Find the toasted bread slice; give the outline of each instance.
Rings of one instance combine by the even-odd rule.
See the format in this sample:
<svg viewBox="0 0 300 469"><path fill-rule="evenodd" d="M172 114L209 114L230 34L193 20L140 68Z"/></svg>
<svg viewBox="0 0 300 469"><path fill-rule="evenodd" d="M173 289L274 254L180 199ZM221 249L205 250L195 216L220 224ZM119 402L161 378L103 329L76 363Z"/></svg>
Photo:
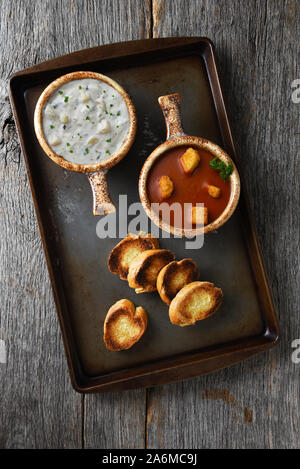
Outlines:
<svg viewBox="0 0 300 469"><path fill-rule="evenodd" d="M156 290L157 277L161 269L167 264L174 260L174 255L171 251L164 249L154 249L152 250L144 251L132 261L129 268L128 279L129 286L135 289L136 293L152 292Z"/></svg>
<svg viewBox="0 0 300 469"><path fill-rule="evenodd" d="M192 325L197 321L204 319L216 312L222 303L223 295L222 290L215 287L213 283L196 281L184 286L177 294L170 304L169 312L169 316L172 323L182 326Z"/></svg>
<svg viewBox="0 0 300 469"><path fill-rule="evenodd" d="M187 284L195 281L199 279L199 272L197 267L195 263L192 259L184 259L180 261L174 261L168 264L162 268L158 275L157 280L157 289L162 301L169 305L178 292Z"/></svg>
<svg viewBox="0 0 300 469"><path fill-rule="evenodd" d="M108 259L108 267L111 272L119 275L122 280L127 280L128 272L130 263L140 254L144 251L159 248L158 240L150 235L142 232L137 235L129 233L127 237L117 244L111 252Z"/></svg>
<svg viewBox="0 0 300 469"><path fill-rule="evenodd" d="M105 319L104 326L104 339L107 349L115 351L119 351L129 349L137 342L138 342L144 333L147 327L147 311L142 307L135 308L134 304L129 299L121 299L111 306Z"/></svg>

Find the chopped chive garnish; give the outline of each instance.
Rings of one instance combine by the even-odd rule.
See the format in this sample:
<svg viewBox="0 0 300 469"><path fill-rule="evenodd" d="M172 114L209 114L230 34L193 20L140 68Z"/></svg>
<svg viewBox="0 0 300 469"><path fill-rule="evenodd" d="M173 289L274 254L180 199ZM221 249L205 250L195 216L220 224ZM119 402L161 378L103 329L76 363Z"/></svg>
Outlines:
<svg viewBox="0 0 300 469"><path fill-rule="evenodd" d="M107 110L103 111L106 113L104 114L108 114L108 111Z"/></svg>
<svg viewBox="0 0 300 469"><path fill-rule="evenodd" d="M112 116L114 115L112 113L108 113Z"/></svg>
<svg viewBox="0 0 300 469"><path fill-rule="evenodd" d="M59 93L61 96L63 93L63 91L60 90Z"/></svg>
<svg viewBox="0 0 300 469"><path fill-rule="evenodd" d="M103 90L103 93L106 93L106 90Z"/></svg>
<svg viewBox="0 0 300 469"><path fill-rule="evenodd" d="M105 141L108 143L112 142L111 141L111 138L110 138Z"/></svg>
<svg viewBox="0 0 300 469"><path fill-rule="evenodd" d="M86 120L90 120L90 117L88 116L86 116Z"/></svg>
<svg viewBox="0 0 300 469"><path fill-rule="evenodd" d="M89 153L89 149L87 147L84 152L84 154L88 154Z"/></svg>
<svg viewBox="0 0 300 469"><path fill-rule="evenodd" d="M69 148L70 145L71 144L67 142L66 144Z"/></svg>
<svg viewBox="0 0 300 469"><path fill-rule="evenodd" d="M56 127L54 125L50 125L51 130L52 129Z"/></svg>
<svg viewBox="0 0 300 469"><path fill-rule="evenodd" d="M110 107L113 107L113 104L110 104Z"/></svg>
<svg viewBox="0 0 300 469"><path fill-rule="evenodd" d="M117 125L116 128L119 128L119 125Z"/></svg>
<svg viewBox="0 0 300 469"><path fill-rule="evenodd" d="M108 150L105 152L108 154L110 154L110 151Z"/></svg>
<svg viewBox="0 0 300 469"><path fill-rule="evenodd" d="M65 101L67 103L69 99L69 98L67 95L64 99L64 103Z"/></svg>
<svg viewBox="0 0 300 469"><path fill-rule="evenodd" d="M89 110L89 105L87 105L86 106Z"/></svg>
<svg viewBox="0 0 300 469"><path fill-rule="evenodd" d="M71 153L73 153L73 150L68 151Z"/></svg>
<svg viewBox="0 0 300 469"><path fill-rule="evenodd" d="M120 116L120 111L118 111L116 115L119 116Z"/></svg>
<svg viewBox="0 0 300 469"><path fill-rule="evenodd" d="M116 95L112 95L113 99L115 96Z"/></svg>
<svg viewBox="0 0 300 469"><path fill-rule="evenodd" d="M78 87L81 91L82 87L80 84Z"/></svg>

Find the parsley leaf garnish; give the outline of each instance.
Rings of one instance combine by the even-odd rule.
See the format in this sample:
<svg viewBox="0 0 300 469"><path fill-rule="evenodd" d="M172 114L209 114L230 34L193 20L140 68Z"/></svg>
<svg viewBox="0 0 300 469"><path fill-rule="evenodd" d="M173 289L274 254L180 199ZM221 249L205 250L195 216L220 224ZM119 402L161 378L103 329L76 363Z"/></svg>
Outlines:
<svg viewBox="0 0 300 469"><path fill-rule="evenodd" d="M219 172L220 177L225 181L226 181L233 171L233 167L231 163L228 163L227 165L217 157L210 161L209 166L213 169Z"/></svg>

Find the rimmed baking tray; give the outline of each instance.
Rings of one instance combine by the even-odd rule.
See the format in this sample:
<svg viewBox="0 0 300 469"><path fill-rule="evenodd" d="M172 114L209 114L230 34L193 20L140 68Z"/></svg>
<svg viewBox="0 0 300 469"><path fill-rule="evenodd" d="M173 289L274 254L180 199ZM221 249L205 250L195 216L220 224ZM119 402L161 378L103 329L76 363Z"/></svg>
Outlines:
<svg viewBox="0 0 300 469"><path fill-rule="evenodd" d="M187 134L205 137L224 147L234 160L238 162L220 82L213 43L205 38L168 38L136 41L107 45L77 52L40 64L14 74L10 81L10 98L26 164L61 328L73 387L80 392L94 392L150 386L179 380L209 372L228 366L273 346L278 339L279 331L277 321L242 175L242 193L238 209L230 221L216 233L206 235L203 248L196 250L186 250L183 239L160 239L161 247L173 250L178 258L191 257L197 262L202 280L212 281L224 290L224 303L216 314L192 327L181 328L170 324L167 306L163 304L156 293L136 295L125 282L110 273L107 267L107 255L119 239L100 239L96 235L97 218L92 215L92 197L89 185L84 175L69 172L57 166L44 154L35 137L33 125L33 112L39 95L49 82L63 74L77 70L90 70L106 74L120 83L130 94L136 107L138 119L138 131L136 140L129 154L109 172L108 181L113 199L117 204L119 194L126 194L130 203L138 201L138 176L145 158L166 137L163 117L157 103L158 96L179 91L182 97L182 117ZM102 337L104 318L109 307L120 298L128 298L138 305L143 305L149 312L149 326L141 341L130 350L116 353L106 350Z"/></svg>

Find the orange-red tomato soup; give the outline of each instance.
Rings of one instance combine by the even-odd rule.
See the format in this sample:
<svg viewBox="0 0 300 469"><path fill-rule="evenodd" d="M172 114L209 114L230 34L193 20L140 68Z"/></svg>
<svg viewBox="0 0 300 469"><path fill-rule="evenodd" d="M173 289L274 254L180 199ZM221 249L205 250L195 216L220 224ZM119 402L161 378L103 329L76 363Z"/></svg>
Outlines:
<svg viewBox="0 0 300 469"><path fill-rule="evenodd" d="M214 157L209 152L195 148L200 156L200 162L197 168L190 174L185 173L180 162L180 158L188 147L180 147L168 151L159 158L154 164L150 172L147 183L147 190L149 199L151 203L159 203L166 202L170 205L178 201L180 204L189 203L194 206L197 203L203 203L208 210L208 223L212 222L218 218L227 206L230 195L230 180L224 181L216 170L210 168L209 163ZM166 199L162 199L159 186L159 178L164 175L169 176L173 182L174 186L172 195ZM219 198L214 198L208 194L208 185L213 185L221 188L221 193ZM174 225L174 218L171 216L170 222Z"/></svg>

